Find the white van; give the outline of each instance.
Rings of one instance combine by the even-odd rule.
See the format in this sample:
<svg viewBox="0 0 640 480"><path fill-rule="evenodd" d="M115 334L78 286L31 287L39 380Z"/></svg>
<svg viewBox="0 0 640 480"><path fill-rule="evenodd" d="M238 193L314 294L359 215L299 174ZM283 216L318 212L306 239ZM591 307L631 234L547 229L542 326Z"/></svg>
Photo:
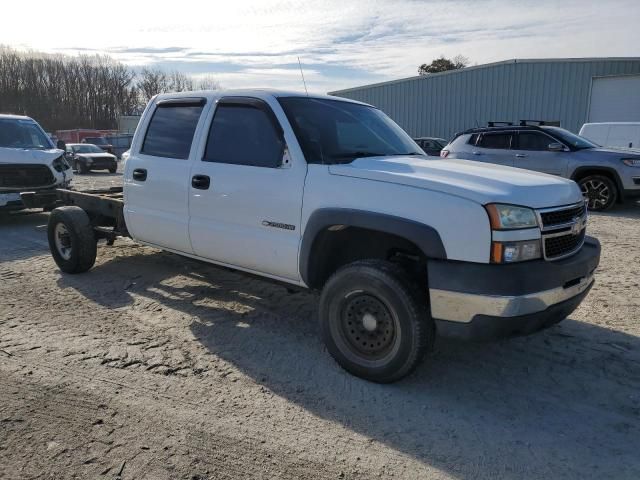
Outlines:
<svg viewBox="0 0 640 480"><path fill-rule="evenodd" d="M628 148L640 149L640 122L607 122L605 123L588 123L584 124L579 133L579 135L588 139L597 144L605 147Z"/></svg>

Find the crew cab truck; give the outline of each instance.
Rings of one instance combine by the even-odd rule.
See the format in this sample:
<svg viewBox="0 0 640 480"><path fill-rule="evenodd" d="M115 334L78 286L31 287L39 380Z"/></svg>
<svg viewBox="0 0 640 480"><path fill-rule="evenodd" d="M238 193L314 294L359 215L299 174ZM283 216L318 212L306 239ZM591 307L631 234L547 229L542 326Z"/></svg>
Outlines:
<svg viewBox="0 0 640 480"><path fill-rule="evenodd" d="M52 256L63 272L80 273L93 267L97 240L105 237L109 243L124 234L143 244L271 279L288 285L320 291L319 322L327 349L340 365L353 374L377 382L392 382L410 373L431 348L436 334L469 339L490 339L534 332L566 318L580 303L591 287L601 251L598 241L585 235L588 214L580 190L573 181L514 168L460 160L439 160L427 157L405 132L377 108L350 100L266 90L161 94L151 100L141 118L124 171L124 188L90 192L57 191L59 206L50 215L48 235Z"/></svg>

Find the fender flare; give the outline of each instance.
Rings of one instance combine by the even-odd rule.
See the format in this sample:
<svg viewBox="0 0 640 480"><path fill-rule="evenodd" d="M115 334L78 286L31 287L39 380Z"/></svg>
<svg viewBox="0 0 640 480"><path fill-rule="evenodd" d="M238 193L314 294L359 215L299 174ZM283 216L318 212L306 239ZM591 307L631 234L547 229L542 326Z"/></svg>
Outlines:
<svg viewBox="0 0 640 480"><path fill-rule="evenodd" d="M331 226L338 225L370 229L399 236L415 244L427 258L438 259L447 259L446 252L439 234L433 227L419 222L391 215L361 210L337 208L324 208L314 211L307 221L300 248L299 263L300 274L304 282L309 286L310 276L311 252L319 233Z"/></svg>
<svg viewBox="0 0 640 480"><path fill-rule="evenodd" d="M624 188L622 182L618 173L614 168L606 166L582 166L577 168L573 171L571 175L571 179L577 182L576 178L585 172L589 172L593 174L606 173L612 176L615 184L618 189L619 198L623 194Z"/></svg>

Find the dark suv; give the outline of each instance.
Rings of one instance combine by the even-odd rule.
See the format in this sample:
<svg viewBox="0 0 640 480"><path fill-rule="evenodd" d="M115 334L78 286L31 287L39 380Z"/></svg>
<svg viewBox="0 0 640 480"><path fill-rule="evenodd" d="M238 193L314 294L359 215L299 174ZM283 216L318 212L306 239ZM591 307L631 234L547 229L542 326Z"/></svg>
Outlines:
<svg viewBox="0 0 640 480"><path fill-rule="evenodd" d="M538 171L572 179L578 183L586 199L590 210L605 210L612 207L615 203L631 197L640 197L640 153L627 150L604 148L586 139L556 126L535 126L526 124L518 126L509 125L470 129L457 135L441 152L440 157L450 159L465 159L504 165Z"/></svg>

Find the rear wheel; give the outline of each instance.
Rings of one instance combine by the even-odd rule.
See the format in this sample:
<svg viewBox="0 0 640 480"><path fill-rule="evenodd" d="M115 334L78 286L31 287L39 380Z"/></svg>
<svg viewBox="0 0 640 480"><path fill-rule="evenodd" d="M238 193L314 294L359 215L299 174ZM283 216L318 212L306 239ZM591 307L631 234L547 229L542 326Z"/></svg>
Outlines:
<svg viewBox="0 0 640 480"><path fill-rule="evenodd" d="M602 211L611 208L615 203L617 199L617 189L615 183L608 177L601 175L591 175L577 181L580 187L584 197L586 198L589 210L596 211Z"/></svg>
<svg viewBox="0 0 640 480"><path fill-rule="evenodd" d="M337 362L350 373L371 381L383 383L393 382L409 374L419 363L432 344L435 332L434 324L427 311L426 296L415 290L408 276L402 268L389 262L377 260L364 260L347 265L339 270L330 278L322 291L319 316L324 340L329 351Z"/></svg>
<svg viewBox="0 0 640 480"><path fill-rule="evenodd" d="M61 270L67 273L81 273L87 271L94 265L97 253L96 237L88 216L85 211L78 207L72 206L54 208L49 217L48 228L48 241L53 258Z"/></svg>

